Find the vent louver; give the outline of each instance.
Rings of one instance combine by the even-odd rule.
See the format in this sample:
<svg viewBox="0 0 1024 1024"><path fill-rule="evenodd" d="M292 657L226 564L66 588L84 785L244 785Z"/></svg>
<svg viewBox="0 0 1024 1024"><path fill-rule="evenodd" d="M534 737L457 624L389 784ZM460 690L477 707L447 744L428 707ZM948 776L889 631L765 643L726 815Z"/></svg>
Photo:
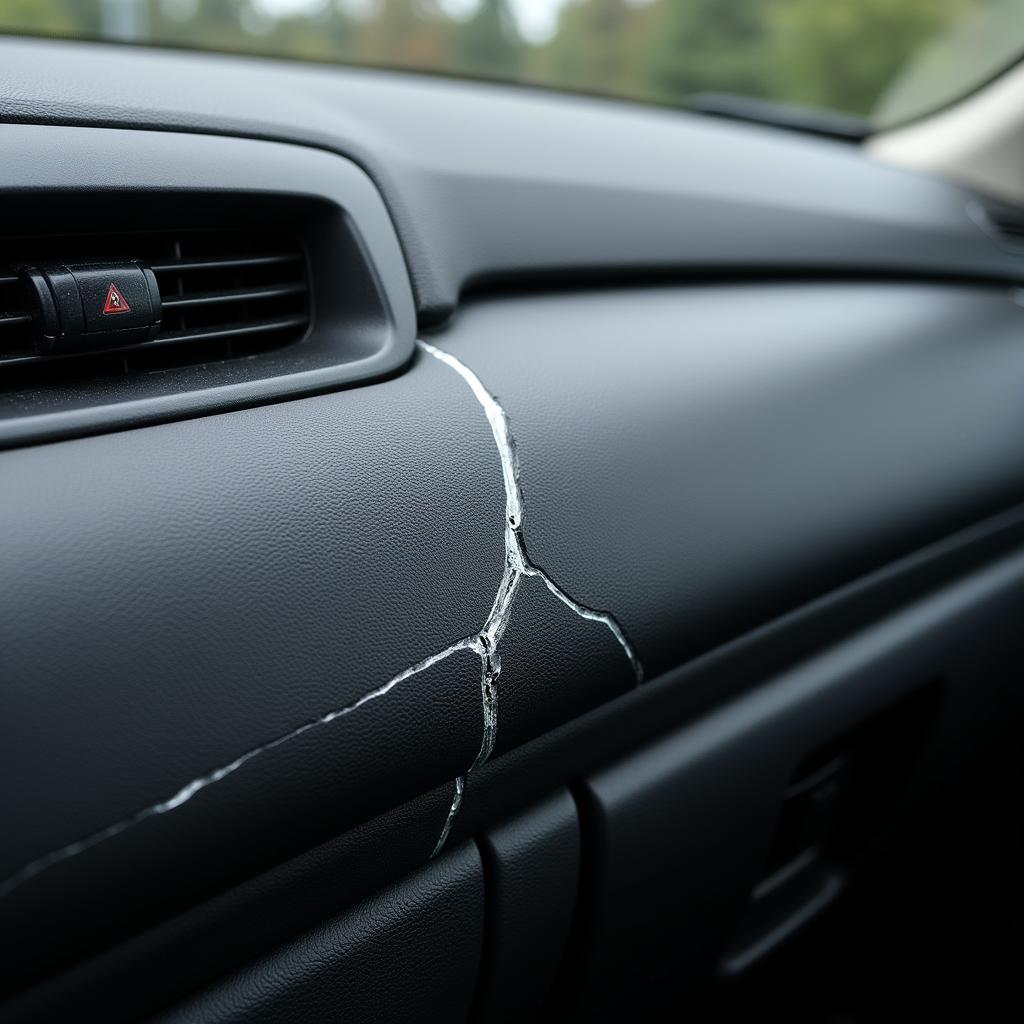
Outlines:
<svg viewBox="0 0 1024 1024"><path fill-rule="evenodd" d="M0 271L0 361L5 362L32 355L34 349L32 327L33 318L30 312L26 295L19 279L10 266L1 266Z"/></svg>
<svg viewBox="0 0 1024 1024"><path fill-rule="evenodd" d="M416 312L408 268L389 210L371 178L345 157L315 147L181 132L0 124L5 159L0 162L0 197L5 215L0 226L0 448L98 434L320 394L395 374L411 363L415 353Z"/></svg>
<svg viewBox="0 0 1024 1024"><path fill-rule="evenodd" d="M97 354L48 358L35 354L35 329L28 296L17 273L18 267L31 264L141 260L155 271L161 294L163 317L160 331L152 340L107 354L106 362L124 373L257 354L301 339L310 325L309 279L305 251L295 239L282 234L235 231L130 233L115 235L11 239L0 242L0 367L6 371L20 369L35 376L54 364L95 363Z"/></svg>
<svg viewBox="0 0 1024 1024"><path fill-rule="evenodd" d="M987 199L984 203L976 203L969 207L969 212L974 220L990 235L1007 248L1016 251L1024 250L1024 208Z"/></svg>

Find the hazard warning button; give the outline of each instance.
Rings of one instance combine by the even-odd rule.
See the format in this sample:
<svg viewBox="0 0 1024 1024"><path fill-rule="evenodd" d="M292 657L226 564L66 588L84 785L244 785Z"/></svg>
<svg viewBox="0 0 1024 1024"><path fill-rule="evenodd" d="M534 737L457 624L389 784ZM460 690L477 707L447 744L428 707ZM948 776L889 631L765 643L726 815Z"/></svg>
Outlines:
<svg viewBox="0 0 1024 1024"><path fill-rule="evenodd" d="M156 278L152 270L137 260L119 263L63 264L24 269L22 273L39 298L38 322L39 326L38 349L43 355L60 354L144 343L156 336L161 324L161 298Z"/></svg>
<svg viewBox="0 0 1024 1024"><path fill-rule="evenodd" d="M146 272L137 264L81 265L68 267L78 286L82 302L86 332L123 330L148 324L153 320L153 307Z"/></svg>
<svg viewBox="0 0 1024 1024"><path fill-rule="evenodd" d="M131 307L118 288L116 283L111 282L107 294L103 310L104 315L111 315L122 314L131 312Z"/></svg>

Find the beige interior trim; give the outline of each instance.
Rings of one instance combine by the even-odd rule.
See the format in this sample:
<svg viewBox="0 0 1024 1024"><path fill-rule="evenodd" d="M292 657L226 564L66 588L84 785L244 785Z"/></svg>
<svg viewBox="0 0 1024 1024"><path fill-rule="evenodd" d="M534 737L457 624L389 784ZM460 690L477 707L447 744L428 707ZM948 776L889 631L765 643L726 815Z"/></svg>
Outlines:
<svg viewBox="0 0 1024 1024"><path fill-rule="evenodd" d="M911 125L881 133L871 138L866 145L870 153L884 162L943 175L1011 202L1024 203L1024 66L1023 62L979 92L951 108Z"/></svg>

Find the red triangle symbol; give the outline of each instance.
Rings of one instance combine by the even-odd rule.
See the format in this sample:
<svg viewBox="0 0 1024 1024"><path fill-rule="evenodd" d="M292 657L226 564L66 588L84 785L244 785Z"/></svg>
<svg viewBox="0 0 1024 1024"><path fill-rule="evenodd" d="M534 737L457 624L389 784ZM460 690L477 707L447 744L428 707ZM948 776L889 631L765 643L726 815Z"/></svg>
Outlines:
<svg viewBox="0 0 1024 1024"><path fill-rule="evenodd" d="M103 310L103 314L109 315L130 312L131 308L129 304L115 284L111 282L107 295Z"/></svg>

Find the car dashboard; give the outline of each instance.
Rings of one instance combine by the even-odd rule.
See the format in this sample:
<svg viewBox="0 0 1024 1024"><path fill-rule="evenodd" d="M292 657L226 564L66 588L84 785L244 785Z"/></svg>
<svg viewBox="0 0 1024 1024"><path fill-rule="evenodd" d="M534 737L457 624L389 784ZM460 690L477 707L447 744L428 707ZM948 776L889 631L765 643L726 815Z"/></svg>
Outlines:
<svg viewBox="0 0 1024 1024"><path fill-rule="evenodd" d="M885 166L847 143L589 98L395 73L9 38L0 42L0 256L10 287L0 319L0 716L4 724L0 1020L155 1019L171 1021L615 1019L651 998L672 1009L746 981L888 862L890 846L1019 721L1017 618L1024 591L1023 251L1009 210L956 184ZM39 356L26 339L25 266L82 277L83 264L108 267L139 260L155 273L163 308L158 334Z"/></svg>

